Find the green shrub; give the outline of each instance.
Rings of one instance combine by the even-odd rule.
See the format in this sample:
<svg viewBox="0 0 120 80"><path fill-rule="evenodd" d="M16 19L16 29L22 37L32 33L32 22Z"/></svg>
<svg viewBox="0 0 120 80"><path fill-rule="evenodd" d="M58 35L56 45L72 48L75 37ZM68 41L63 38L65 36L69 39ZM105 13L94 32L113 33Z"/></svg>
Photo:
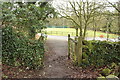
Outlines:
<svg viewBox="0 0 120 80"><path fill-rule="evenodd" d="M118 42L114 42L100 41L84 41L83 44L85 45L83 49L83 59L87 59L88 61L88 63L87 64L83 63L80 65L84 65L82 66L87 65L89 66L92 65L97 66L95 67L109 65L114 62L114 63L118 64L120 61L120 43ZM85 57L86 55L87 53L87 57Z"/></svg>
<svg viewBox="0 0 120 80"><path fill-rule="evenodd" d="M11 27L6 27L2 29L2 63L5 64L13 66L23 66L31 68L38 68L42 66L43 64L42 60L44 55L44 46L42 42L35 40L30 40L21 33L16 31Z"/></svg>

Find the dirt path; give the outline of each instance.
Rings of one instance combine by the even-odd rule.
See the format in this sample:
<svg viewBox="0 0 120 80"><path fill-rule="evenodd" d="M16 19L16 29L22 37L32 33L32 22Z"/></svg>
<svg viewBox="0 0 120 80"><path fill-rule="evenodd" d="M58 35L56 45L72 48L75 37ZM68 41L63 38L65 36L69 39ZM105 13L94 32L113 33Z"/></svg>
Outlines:
<svg viewBox="0 0 120 80"><path fill-rule="evenodd" d="M68 60L67 55L68 50L67 49L67 37L65 38L59 37L49 36L47 41L46 42L46 46L47 50L45 54L45 58L44 61L45 59L44 63L45 61L44 65L45 65L43 69L42 68L42 72L40 69L40 73L42 78L94 78L96 77L98 73L94 72L94 70L90 70L90 68L86 69L81 69L83 68L73 66L73 64L71 60Z"/></svg>
<svg viewBox="0 0 120 80"><path fill-rule="evenodd" d="M62 78L67 76L73 74L72 71L73 73L72 69L69 68L67 63L69 62L67 59L67 41L65 40L60 40L51 38L47 40L46 45L47 51L45 55L45 66L43 71L43 75L42 76L46 78L46 77L49 78Z"/></svg>

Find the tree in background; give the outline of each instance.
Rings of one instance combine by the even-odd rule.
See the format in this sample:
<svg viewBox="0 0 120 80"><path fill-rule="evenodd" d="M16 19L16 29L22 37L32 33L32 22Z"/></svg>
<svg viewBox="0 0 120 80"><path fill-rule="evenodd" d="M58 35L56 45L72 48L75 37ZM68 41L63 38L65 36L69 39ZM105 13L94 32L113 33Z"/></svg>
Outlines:
<svg viewBox="0 0 120 80"><path fill-rule="evenodd" d="M111 33L111 28L113 27L112 23L114 19L114 14L108 10L104 12L103 13L103 14L106 20L106 25L104 27L104 32L106 32L107 36L107 41L109 37L109 33Z"/></svg>
<svg viewBox="0 0 120 80"><path fill-rule="evenodd" d="M120 36L120 1L119 1L115 3L109 2L111 1L106 0L114 9L115 7L115 9L118 13L118 29L119 27L118 33Z"/></svg>
<svg viewBox="0 0 120 80"><path fill-rule="evenodd" d="M118 11L119 14L120 12L120 1L117 2L117 4L111 2L107 0L106 0L108 3Z"/></svg>

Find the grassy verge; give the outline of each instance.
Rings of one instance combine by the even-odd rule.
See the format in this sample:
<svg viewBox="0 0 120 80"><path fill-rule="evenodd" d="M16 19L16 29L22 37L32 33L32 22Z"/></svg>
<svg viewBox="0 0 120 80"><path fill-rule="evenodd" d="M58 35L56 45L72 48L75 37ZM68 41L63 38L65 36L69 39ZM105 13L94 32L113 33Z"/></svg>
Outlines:
<svg viewBox="0 0 120 80"><path fill-rule="evenodd" d="M69 33L71 36L75 36L76 30L73 28L47 28L46 30L48 35L52 35L63 36L67 36ZM94 31L90 30L88 30L86 34L86 37L94 37ZM97 31L96 33L96 37L100 37L100 35L103 35L105 39L107 36L107 34L103 32ZM117 38L118 36L119 35L113 34L109 34L109 38Z"/></svg>

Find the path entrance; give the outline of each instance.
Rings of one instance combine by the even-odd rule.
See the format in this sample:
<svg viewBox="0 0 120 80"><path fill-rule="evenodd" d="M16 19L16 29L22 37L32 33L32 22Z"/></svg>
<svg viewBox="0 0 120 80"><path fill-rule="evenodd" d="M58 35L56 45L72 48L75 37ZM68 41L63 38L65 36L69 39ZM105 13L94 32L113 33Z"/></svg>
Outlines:
<svg viewBox="0 0 120 80"><path fill-rule="evenodd" d="M46 46L47 50L45 56L45 66L43 72L43 77L52 78L63 78L68 76L74 73L71 72L73 72L72 69L69 68L67 63L69 62L67 58L67 50L68 52L67 47L67 38L64 38L52 36L48 36L48 41L47 39Z"/></svg>
<svg viewBox="0 0 120 80"><path fill-rule="evenodd" d="M45 59L44 63L45 61L44 65L45 65L43 69L41 70L39 74L41 74L41 77L44 78L95 78L97 75L97 73L92 70L92 72L89 68L84 70L84 69L79 68L81 67L77 67L73 66L72 62L70 61L72 60L68 60L67 53L68 52L67 47L68 49L67 45L68 47L67 42L67 37L61 36L48 36L48 40L46 42L46 46L47 50L45 54L45 58L44 61Z"/></svg>

